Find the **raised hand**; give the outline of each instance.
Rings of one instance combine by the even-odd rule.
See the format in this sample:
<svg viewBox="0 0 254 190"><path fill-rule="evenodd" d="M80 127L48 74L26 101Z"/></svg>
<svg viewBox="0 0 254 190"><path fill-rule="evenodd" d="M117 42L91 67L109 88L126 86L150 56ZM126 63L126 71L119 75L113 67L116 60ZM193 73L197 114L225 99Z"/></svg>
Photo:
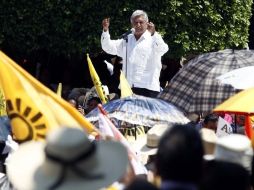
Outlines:
<svg viewBox="0 0 254 190"><path fill-rule="evenodd" d="M148 25L147 30L152 34L150 35L154 35L155 31L155 26L152 22L148 22L147 25Z"/></svg>
<svg viewBox="0 0 254 190"><path fill-rule="evenodd" d="M83 108L79 105L78 107L78 111L83 115L85 115L85 112Z"/></svg>
<svg viewBox="0 0 254 190"><path fill-rule="evenodd" d="M110 23L110 18L105 18L104 20L103 18L102 24L103 30L104 32L108 31Z"/></svg>

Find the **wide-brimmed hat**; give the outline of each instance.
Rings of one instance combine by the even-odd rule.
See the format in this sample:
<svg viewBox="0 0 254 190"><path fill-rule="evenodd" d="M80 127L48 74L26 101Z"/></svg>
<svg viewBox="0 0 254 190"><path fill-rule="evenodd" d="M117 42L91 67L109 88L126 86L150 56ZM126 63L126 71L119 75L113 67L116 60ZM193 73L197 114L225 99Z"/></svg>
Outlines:
<svg viewBox="0 0 254 190"><path fill-rule="evenodd" d="M114 100L119 99L119 98L118 94L114 93L110 93L109 92L108 97L110 101Z"/></svg>
<svg viewBox="0 0 254 190"><path fill-rule="evenodd" d="M105 187L120 179L126 171L128 160L127 152L124 146L118 142L108 141L91 142L81 129L64 127L51 132L47 138L46 142L31 142L23 143L18 150L11 157L7 166L7 173L10 180L14 187L20 190L48 190L52 189L65 190L96 190L100 188Z"/></svg>
<svg viewBox="0 0 254 190"><path fill-rule="evenodd" d="M216 143L218 138L213 130L206 128L202 128L200 131L201 136L204 148L205 154L206 155L213 155L215 150Z"/></svg>
<svg viewBox="0 0 254 190"><path fill-rule="evenodd" d="M166 124L156 124L158 125L154 125L151 129L148 130L147 134L142 137L143 138L138 138L134 146L135 146L135 149L139 151L141 154L150 155L155 155L157 151L160 139L166 130L170 128L170 125Z"/></svg>
<svg viewBox="0 0 254 190"><path fill-rule="evenodd" d="M221 160L236 163L241 165L247 169L247 170L251 171L251 167L253 152L251 145L251 142L246 136L237 134L230 134L232 135L225 136L218 139L216 146L214 155L216 160Z"/></svg>
<svg viewBox="0 0 254 190"><path fill-rule="evenodd" d="M199 115L194 113L191 113L187 115L187 117L190 121L195 122L197 122L199 118Z"/></svg>

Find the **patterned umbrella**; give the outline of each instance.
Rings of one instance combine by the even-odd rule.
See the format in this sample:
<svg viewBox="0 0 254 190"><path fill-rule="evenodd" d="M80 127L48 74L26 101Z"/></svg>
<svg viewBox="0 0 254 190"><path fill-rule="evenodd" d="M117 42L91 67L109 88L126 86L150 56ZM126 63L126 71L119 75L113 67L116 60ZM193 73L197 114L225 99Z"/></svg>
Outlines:
<svg viewBox="0 0 254 190"><path fill-rule="evenodd" d="M229 49L225 50L211 53L207 53L199 56L189 62L185 67L180 70L170 82L168 86L158 95L158 98L165 100L173 104L182 110L187 113L193 113L210 112L218 105L233 95L238 91L230 85L220 83L216 78L221 75L235 69L248 66L254 66L254 51L248 50L232 50Z"/></svg>
<svg viewBox="0 0 254 190"><path fill-rule="evenodd" d="M153 125L163 123L180 123L184 124L190 121L185 117L181 111L180 111L174 106L162 100L135 95L124 98L115 100L103 105L103 107L108 114L110 118L116 119L116 120L128 122L128 123L137 125L148 126L152 127ZM99 112L98 107L85 116L89 121L94 122L98 120L98 116Z"/></svg>

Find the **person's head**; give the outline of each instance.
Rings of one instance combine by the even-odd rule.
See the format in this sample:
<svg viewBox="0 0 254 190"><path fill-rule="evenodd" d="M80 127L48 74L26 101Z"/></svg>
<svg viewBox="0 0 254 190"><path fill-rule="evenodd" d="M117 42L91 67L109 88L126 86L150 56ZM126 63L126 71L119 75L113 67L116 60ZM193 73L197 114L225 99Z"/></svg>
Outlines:
<svg viewBox="0 0 254 190"><path fill-rule="evenodd" d="M87 108L88 113L93 110L93 109L97 107L97 105L101 103L100 99L97 97L91 97L93 98L89 99L87 104L88 110Z"/></svg>
<svg viewBox="0 0 254 190"><path fill-rule="evenodd" d="M138 36L140 36L147 30L148 24L147 26L148 22L148 16L146 12L142 10L137 10L135 11L134 11L132 15L130 20L133 28L135 29L135 33L134 34Z"/></svg>
<svg viewBox="0 0 254 190"><path fill-rule="evenodd" d="M218 115L217 115L213 113L209 114L204 118L203 127L214 130L216 131L218 122Z"/></svg>
<svg viewBox="0 0 254 190"><path fill-rule="evenodd" d="M75 108L77 108L77 103L75 99L69 99L68 101L70 105L74 107Z"/></svg>
<svg viewBox="0 0 254 190"><path fill-rule="evenodd" d="M139 190L143 189L148 190L157 190L157 188L146 180L138 178L137 178L131 182L132 183L128 185L124 190Z"/></svg>
<svg viewBox="0 0 254 190"><path fill-rule="evenodd" d="M234 116L236 117L236 124L240 126L244 126L245 124L245 116L243 115L238 115Z"/></svg>
<svg viewBox="0 0 254 190"><path fill-rule="evenodd" d="M168 129L172 127L172 125L168 124L155 124L154 126L147 131L146 135L145 136L145 132L138 138L137 139L133 144L134 149L135 149L139 152L142 159L141 160L142 163L153 167L155 158L154 157L156 154L160 140L163 135ZM143 131L145 131L144 128Z"/></svg>
<svg viewBox="0 0 254 190"><path fill-rule="evenodd" d="M82 107L83 108L85 108L86 104L86 96L84 95L82 95L78 97L77 101L78 105Z"/></svg>
<svg viewBox="0 0 254 190"><path fill-rule="evenodd" d="M111 101L119 99L119 97L117 93L109 93L111 94L107 95L109 101Z"/></svg>
<svg viewBox="0 0 254 190"><path fill-rule="evenodd" d="M197 130L187 124L185 125L176 124L169 130L165 132L160 141L156 157L156 166L157 174L161 177L163 181L166 180L170 180L180 182L194 183L198 183L202 174L203 158L204 151L203 148L201 138Z"/></svg>
<svg viewBox="0 0 254 190"><path fill-rule="evenodd" d="M73 88L69 94L67 98L68 100L73 99L77 99L81 94L78 88Z"/></svg>
<svg viewBox="0 0 254 190"><path fill-rule="evenodd" d="M200 116L198 114L194 113L191 113L187 115L187 118L193 123L198 123L200 120Z"/></svg>
<svg viewBox="0 0 254 190"><path fill-rule="evenodd" d="M205 154L206 155L213 155L214 153L215 148L218 138L215 132L213 132L215 131L210 129L204 128L203 127L200 131L201 136L204 148Z"/></svg>
<svg viewBox="0 0 254 190"><path fill-rule="evenodd" d="M251 143L251 141L247 136L238 134L232 134L218 138L216 145L214 154L214 158L217 160L227 161L229 162L236 163L243 166L243 167L249 171L251 171L251 167L252 161L253 151Z"/></svg>
<svg viewBox="0 0 254 190"><path fill-rule="evenodd" d="M245 169L241 166L237 164L221 161L212 160L205 163L204 167L204 171L205 175L203 175L201 186L201 190L223 190L227 189L234 190L249 190L250 188L250 176L247 170Z"/></svg>

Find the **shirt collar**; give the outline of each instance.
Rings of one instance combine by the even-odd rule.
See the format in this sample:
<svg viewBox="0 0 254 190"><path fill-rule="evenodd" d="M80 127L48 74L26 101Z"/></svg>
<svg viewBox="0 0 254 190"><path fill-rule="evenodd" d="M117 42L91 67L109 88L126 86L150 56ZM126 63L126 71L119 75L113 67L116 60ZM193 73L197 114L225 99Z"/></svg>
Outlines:
<svg viewBox="0 0 254 190"><path fill-rule="evenodd" d="M136 40L139 41L143 39L147 39L152 36L151 35L151 34L147 29L141 36L139 39L140 40ZM134 39L135 37L133 32L133 34Z"/></svg>

